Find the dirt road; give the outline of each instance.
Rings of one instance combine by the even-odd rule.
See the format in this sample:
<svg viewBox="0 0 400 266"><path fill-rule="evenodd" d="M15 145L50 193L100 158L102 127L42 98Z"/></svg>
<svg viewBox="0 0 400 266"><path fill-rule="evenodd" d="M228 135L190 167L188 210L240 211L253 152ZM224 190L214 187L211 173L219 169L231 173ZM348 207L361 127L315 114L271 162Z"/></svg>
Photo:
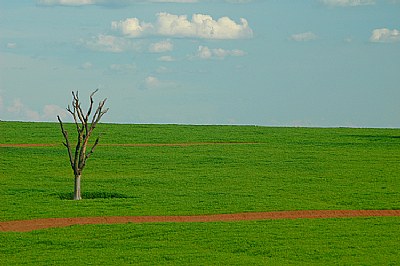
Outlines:
<svg viewBox="0 0 400 266"><path fill-rule="evenodd" d="M317 210L313 211L289 211L267 212L248 213L228 214L199 215L189 216L137 216L93 217L61 218L55 218L28 220L0 222L0 231L6 232L7 231L24 232L42 229L60 227L65 227L73 225L102 224L144 223L171 223L176 222L180 223L187 222L228 222L258 220L294 219L315 219L338 218L371 217L393 217L400 216L400 210Z"/></svg>

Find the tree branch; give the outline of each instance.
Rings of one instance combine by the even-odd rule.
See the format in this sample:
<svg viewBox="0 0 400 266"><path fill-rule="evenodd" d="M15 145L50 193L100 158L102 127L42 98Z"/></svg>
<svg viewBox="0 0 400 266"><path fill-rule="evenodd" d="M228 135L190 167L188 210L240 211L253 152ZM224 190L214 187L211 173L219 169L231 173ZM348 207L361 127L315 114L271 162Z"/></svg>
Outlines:
<svg viewBox="0 0 400 266"><path fill-rule="evenodd" d="M99 138L101 137L98 137L95 142L90 151L86 154L83 166L84 167L86 163L86 161L93 153L95 149L99 142Z"/></svg>
<svg viewBox="0 0 400 266"><path fill-rule="evenodd" d="M65 144L63 141L63 145L67 148L69 157L69 159L72 169L74 169L74 160L73 162L71 147L69 142L68 133L64 128L63 124L59 116L57 116L59 123L60 124L62 133L65 139Z"/></svg>
<svg viewBox="0 0 400 266"><path fill-rule="evenodd" d="M94 94L98 92L98 89L96 89L90 96L90 106L87 113L85 120L87 122L92 110L93 105L94 101L93 98Z"/></svg>
<svg viewBox="0 0 400 266"><path fill-rule="evenodd" d="M105 104L107 99L100 101L98 106L92 117L91 123L89 126L89 118L92 114L94 101L93 97L98 90L97 88L90 96L90 102L89 107L87 113L84 113L81 107L78 90L77 92L72 91L73 100L72 101L72 108L68 106L67 110L73 117L76 127L78 135L74 154L73 154L70 143L68 139L68 135L64 128L60 118L58 117L62 130L66 142L62 144L67 147L71 165L76 176L81 174L82 171L86 164L86 160L91 156L99 142L99 136L96 140L94 144L88 153L86 152L88 143L94 129L102 117L110 109L103 110Z"/></svg>

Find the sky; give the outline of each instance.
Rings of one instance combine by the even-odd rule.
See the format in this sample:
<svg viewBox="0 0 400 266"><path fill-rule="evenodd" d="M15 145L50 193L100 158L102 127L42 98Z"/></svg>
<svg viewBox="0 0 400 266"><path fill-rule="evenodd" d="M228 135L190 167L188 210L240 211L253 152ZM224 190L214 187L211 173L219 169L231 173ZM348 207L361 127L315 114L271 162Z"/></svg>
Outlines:
<svg viewBox="0 0 400 266"><path fill-rule="evenodd" d="M90 93L96 89L95 102L107 98L106 106L111 109L103 118L102 122L148 124L219 124L275 126L332 127L400 127L400 0L114 0L22 0L16 1L0 0L0 120L37 121L57 121L58 114L66 121L73 121L65 109L72 101L71 91L79 91L82 107L87 108Z"/></svg>

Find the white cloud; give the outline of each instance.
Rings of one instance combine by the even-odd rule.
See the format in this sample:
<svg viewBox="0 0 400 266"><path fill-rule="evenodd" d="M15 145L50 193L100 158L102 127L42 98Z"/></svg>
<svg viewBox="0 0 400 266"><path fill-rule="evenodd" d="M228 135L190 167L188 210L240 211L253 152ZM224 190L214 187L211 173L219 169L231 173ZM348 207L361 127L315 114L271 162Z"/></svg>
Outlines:
<svg viewBox="0 0 400 266"><path fill-rule="evenodd" d="M41 119L41 117L39 113L30 109L26 109L28 110L25 110L25 119L27 119L29 121L40 121Z"/></svg>
<svg viewBox="0 0 400 266"><path fill-rule="evenodd" d="M353 38L352 37L348 37L343 40L347 43L352 43L353 42Z"/></svg>
<svg viewBox="0 0 400 266"><path fill-rule="evenodd" d="M119 30L121 30L122 34L131 37L138 37L142 35L146 32L151 31L153 27L150 23L140 22L139 19L135 18L129 18L123 21L114 21L111 23L112 29Z"/></svg>
<svg viewBox="0 0 400 266"><path fill-rule="evenodd" d="M124 35L130 37L138 37L144 35L154 35L174 37L184 37L210 39L232 39L249 38L253 36L253 33L246 19L242 18L240 19L240 23L237 23L228 17L224 17L214 20L210 15L194 14L190 20L186 15L175 15L167 13L157 13L157 20L154 24L141 22L136 18L129 18L124 21L112 21L112 27L114 30L118 30Z"/></svg>
<svg viewBox="0 0 400 266"><path fill-rule="evenodd" d="M158 61L169 62L171 62L176 61L174 60L176 59L171 56L162 56L158 58Z"/></svg>
<svg viewBox="0 0 400 266"><path fill-rule="evenodd" d="M240 19L240 24L238 24L226 16L215 20L210 15L194 14L190 22L185 15L181 16L165 13L158 13L157 32L161 35L183 37L192 37L210 39L235 39L251 37L252 35L252 31L249 26L247 20L244 19Z"/></svg>
<svg viewBox="0 0 400 266"><path fill-rule="evenodd" d="M323 3L329 6L338 6L342 7L353 6L372 5L375 4L375 0L319 0Z"/></svg>
<svg viewBox="0 0 400 266"><path fill-rule="evenodd" d="M157 77L153 76L149 76L145 78L144 83L144 89L152 90L155 89L165 89L177 86L175 82L171 81L159 80Z"/></svg>
<svg viewBox="0 0 400 266"><path fill-rule="evenodd" d="M210 2L213 0L37 0L38 5L55 6L76 6L95 5L112 6L110 7L117 6L124 6L137 3L181 3L185 4L189 3ZM230 3L249 3L254 1L252 0L226 0L223 2Z"/></svg>
<svg viewBox="0 0 400 266"><path fill-rule="evenodd" d="M21 99L18 98L13 100L13 103L6 109L9 114L16 119L20 120L37 121L55 121L58 114L62 118L66 118L67 114L66 110L58 106L53 104L45 105L41 113L34 110L22 103Z"/></svg>
<svg viewBox="0 0 400 266"><path fill-rule="evenodd" d="M91 38L90 40L86 41L82 41L86 47L92 50L99 51L118 53L126 51L134 51L139 49L138 45L133 43L129 40L122 38L110 35L99 34L99 35Z"/></svg>
<svg viewBox="0 0 400 266"><path fill-rule="evenodd" d="M165 52L172 51L174 46L173 47L173 43L169 40L164 40L166 41L163 41L151 44L149 48L149 51L155 53L161 53Z"/></svg>
<svg viewBox="0 0 400 266"><path fill-rule="evenodd" d="M86 62L81 65L82 69L89 69L93 67L93 64L90 62Z"/></svg>
<svg viewBox="0 0 400 266"><path fill-rule="evenodd" d="M370 40L372 42L380 42L384 43L393 42L399 42L400 40L400 31L396 29L391 30L386 28L380 28L382 29L377 29L373 30Z"/></svg>
<svg viewBox="0 0 400 266"><path fill-rule="evenodd" d="M164 66L159 66L156 70L157 73L165 74L166 73L170 73L171 71L171 70Z"/></svg>
<svg viewBox="0 0 400 266"><path fill-rule="evenodd" d="M232 50L227 50L220 48L215 49L211 49L206 46L199 46L197 55L196 56L201 59L214 59L212 58L222 59L228 56L244 56L245 52L241 50L236 49Z"/></svg>
<svg viewBox="0 0 400 266"><path fill-rule="evenodd" d="M17 44L15 43L7 43L7 48L11 49L15 49L17 46Z"/></svg>
<svg viewBox="0 0 400 266"><path fill-rule="evenodd" d="M10 113L16 114L20 114L24 108L24 106L22 102L19 98L15 99L14 98L13 104L7 108L7 111Z"/></svg>
<svg viewBox="0 0 400 266"><path fill-rule="evenodd" d="M304 41L308 41L315 40L317 37L317 35L311 32L303 32L305 33L300 33L291 35L290 39L294 41L298 41L299 42Z"/></svg>
<svg viewBox="0 0 400 266"><path fill-rule="evenodd" d="M90 5L94 4L100 1L90 0L39 0L38 3L42 5L52 5L71 6L77 6Z"/></svg>
<svg viewBox="0 0 400 266"><path fill-rule="evenodd" d="M201 46L199 46L197 56L202 59L210 59L212 56L213 55L211 50L207 47Z"/></svg>
<svg viewBox="0 0 400 266"><path fill-rule="evenodd" d="M58 106L59 105L49 104L51 105L46 105L44 106L42 115L40 117L41 120L50 121L54 121L56 118L58 114L62 119L67 117L67 113L65 109Z"/></svg>
<svg viewBox="0 0 400 266"><path fill-rule="evenodd" d="M44 106L42 112L38 112L31 109L27 107L24 107L24 111L23 115L26 117L24 118L30 121L55 121L58 114L60 118L65 119L67 117L67 113L65 109L53 104L49 104Z"/></svg>
<svg viewBox="0 0 400 266"><path fill-rule="evenodd" d="M134 64L111 64L109 67L110 70L112 71L124 73L135 72L137 70L137 66Z"/></svg>
<svg viewBox="0 0 400 266"><path fill-rule="evenodd" d="M221 58L228 56L244 56L245 54L245 52L241 50L237 49L231 50L226 50L219 48L217 49L213 49L213 53L218 57L223 57Z"/></svg>
<svg viewBox="0 0 400 266"><path fill-rule="evenodd" d="M159 78L157 78L153 76L147 76L145 80L145 84L146 88L151 89L153 89L159 87L161 83L158 79Z"/></svg>
<svg viewBox="0 0 400 266"><path fill-rule="evenodd" d="M253 1L254 0L225 0L225 2L230 3L249 3Z"/></svg>
<svg viewBox="0 0 400 266"><path fill-rule="evenodd" d="M196 3L200 1L197 0L151 0L147 2L153 2L168 3Z"/></svg>

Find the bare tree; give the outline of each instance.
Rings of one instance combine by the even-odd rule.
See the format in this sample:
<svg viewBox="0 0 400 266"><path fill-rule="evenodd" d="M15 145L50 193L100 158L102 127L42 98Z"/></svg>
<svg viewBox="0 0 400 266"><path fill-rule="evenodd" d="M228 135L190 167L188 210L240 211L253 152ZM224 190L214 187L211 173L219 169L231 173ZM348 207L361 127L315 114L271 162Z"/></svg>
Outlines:
<svg viewBox="0 0 400 266"><path fill-rule="evenodd" d="M87 160L94 151L99 142L99 137L98 137L88 152L87 147L89 139L91 136L93 131L104 114L109 110L108 108L103 110L105 103L107 99L101 100L90 122L89 120L92 112L94 100L93 99L94 94L99 90L97 88L90 96L90 104L87 112L85 114L81 107L78 92L72 92L73 99L72 102L72 110L69 104L67 110L73 117L78 135L75 151L72 150L68 134L59 116L57 117L60 124L62 133L65 139L64 146L67 148L70 164L73 170L75 178L74 195L74 200L81 200L81 176Z"/></svg>

